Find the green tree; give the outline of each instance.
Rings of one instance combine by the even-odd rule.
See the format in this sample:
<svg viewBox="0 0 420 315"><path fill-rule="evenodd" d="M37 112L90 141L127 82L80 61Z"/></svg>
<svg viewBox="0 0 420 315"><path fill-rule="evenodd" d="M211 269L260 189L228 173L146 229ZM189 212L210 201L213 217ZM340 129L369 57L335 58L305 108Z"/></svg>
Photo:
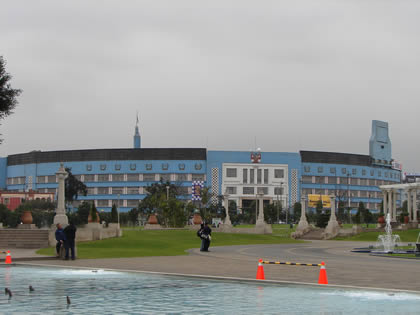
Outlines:
<svg viewBox="0 0 420 315"><path fill-rule="evenodd" d="M272 203L273 204L269 204L264 207L264 219L267 223L272 224L276 223L277 219L277 214L279 210L279 219L282 212L281 206L279 203L279 205Z"/></svg>
<svg viewBox="0 0 420 315"><path fill-rule="evenodd" d="M91 210L91 203L84 201L79 205L77 212L77 218L78 224L87 224L88 222L88 217Z"/></svg>
<svg viewBox="0 0 420 315"><path fill-rule="evenodd" d="M91 207L90 216L91 214L91 220L92 222L96 223L98 218L97 209L94 202L92 202Z"/></svg>
<svg viewBox="0 0 420 315"><path fill-rule="evenodd" d="M293 206L293 209L294 221L297 222L299 221L301 216L302 206L300 202L296 202Z"/></svg>
<svg viewBox="0 0 420 315"><path fill-rule="evenodd" d="M354 217L354 221L356 224L360 224L363 223L363 222L365 211L366 210L363 202L359 202L359 204L357 212L355 216Z"/></svg>
<svg viewBox="0 0 420 315"><path fill-rule="evenodd" d="M72 202L76 199L77 199L78 195L81 194L85 196L87 195L87 188L85 184L77 179L72 173L70 168L65 168L65 169L68 174L67 178L65 180L65 197L66 203L68 203L72 204Z"/></svg>
<svg viewBox="0 0 420 315"><path fill-rule="evenodd" d="M21 90L12 88L10 82L12 78L10 74L6 72L6 62L2 56L0 56L0 121L11 114L18 103L17 98L20 94ZM3 141L0 139L0 143Z"/></svg>
<svg viewBox="0 0 420 315"><path fill-rule="evenodd" d="M128 213L128 219L134 226L137 225L139 215L140 211L139 208L132 208Z"/></svg>
<svg viewBox="0 0 420 315"><path fill-rule="evenodd" d="M111 223L118 223L118 212L117 207L114 203L112 206L111 213Z"/></svg>

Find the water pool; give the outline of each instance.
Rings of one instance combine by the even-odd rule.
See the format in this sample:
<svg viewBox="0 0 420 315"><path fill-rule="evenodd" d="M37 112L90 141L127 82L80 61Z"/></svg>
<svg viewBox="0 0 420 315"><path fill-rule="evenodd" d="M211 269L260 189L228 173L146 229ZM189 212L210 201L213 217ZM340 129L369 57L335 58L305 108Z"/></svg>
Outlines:
<svg viewBox="0 0 420 315"><path fill-rule="evenodd" d="M117 272L111 271L70 269L18 266L0 267L0 278L4 286L10 288L13 294L10 300L7 295L0 294L0 313L27 313L34 314L57 313L78 314L228 314L303 314L307 313L318 314L406 314L420 312L420 295L410 293L374 291L293 285L235 282L166 276L151 274ZM67 307L66 296L70 296L71 304ZM34 287L35 292L29 292L29 284Z"/></svg>

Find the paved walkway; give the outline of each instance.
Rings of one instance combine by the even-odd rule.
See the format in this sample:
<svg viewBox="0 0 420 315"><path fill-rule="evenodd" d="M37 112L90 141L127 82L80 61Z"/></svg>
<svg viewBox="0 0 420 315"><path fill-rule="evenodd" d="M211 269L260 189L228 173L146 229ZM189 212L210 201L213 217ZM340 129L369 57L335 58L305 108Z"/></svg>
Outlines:
<svg viewBox="0 0 420 315"><path fill-rule="evenodd" d="M361 253L350 253L351 248L364 247L369 244L362 242L314 241L302 244L255 245L220 247L210 247L211 252L205 253L201 252L197 249L190 250L190 256L171 256L107 259L82 259L74 261L50 260L37 260L35 256L31 262L48 265L102 268L170 273L244 278L255 279L258 259L288 261L306 263L318 263L325 261L330 284L412 290L420 291L420 282L418 278L420 267L420 261L416 260L376 257ZM319 267L275 265L264 265L266 279L317 283L319 272ZM16 256L20 250L13 250Z"/></svg>

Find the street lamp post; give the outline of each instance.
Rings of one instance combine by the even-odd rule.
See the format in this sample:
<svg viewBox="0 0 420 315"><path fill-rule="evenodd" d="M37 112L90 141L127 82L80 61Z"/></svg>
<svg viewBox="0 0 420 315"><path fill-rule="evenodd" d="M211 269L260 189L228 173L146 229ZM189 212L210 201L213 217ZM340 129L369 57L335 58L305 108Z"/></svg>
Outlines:
<svg viewBox="0 0 420 315"><path fill-rule="evenodd" d="M119 227L120 221L120 213L119 209L120 203L120 194L118 194L118 200L117 209L118 225Z"/></svg>
<svg viewBox="0 0 420 315"><path fill-rule="evenodd" d="M169 188L171 187L167 186L166 187L166 200L169 200Z"/></svg>

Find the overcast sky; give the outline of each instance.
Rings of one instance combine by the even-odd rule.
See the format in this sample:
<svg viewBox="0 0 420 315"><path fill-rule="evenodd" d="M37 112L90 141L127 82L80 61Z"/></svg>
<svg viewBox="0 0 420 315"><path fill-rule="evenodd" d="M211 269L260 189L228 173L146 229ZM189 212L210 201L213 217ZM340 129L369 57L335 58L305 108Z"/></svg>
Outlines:
<svg viewBox="0 0 420 315"><path fill-rule="evenodd" d="M358 0L234 1L181 1L177 0L161 1L29 1L7 0L2 2L0 13L0 53L7 61L7 71L13 75L12 85L23 90L15 113L3 121L0 130L5 140L0 149L0 156L37 150L49 150L132 147L136 111L139 111L143 147L206 147L210 149L247 150L254 148L254 138L263 151L297 152L301 150L331 151L367 154L372 119L388 121L393 149L393 158L403 163L405 171L420 171L419 119L420 107L420 5L419 1Z"/></svg>

